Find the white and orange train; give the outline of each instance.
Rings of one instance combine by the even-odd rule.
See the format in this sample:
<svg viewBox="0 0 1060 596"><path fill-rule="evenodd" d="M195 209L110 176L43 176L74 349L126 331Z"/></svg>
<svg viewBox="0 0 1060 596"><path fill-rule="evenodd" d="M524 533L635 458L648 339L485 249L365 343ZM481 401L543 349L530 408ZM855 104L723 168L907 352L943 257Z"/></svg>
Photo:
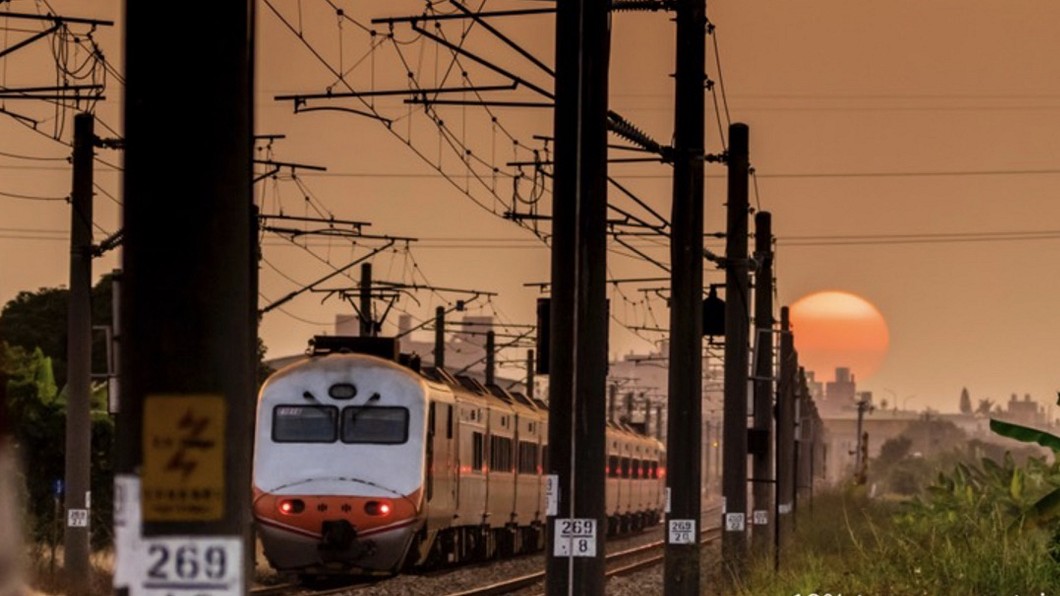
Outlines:
<svg viewBox="0 0 1060 596"><path fill-rule="evenodd" d="M548 411L545 403L439 369L410 367L390 358L355 352L367 345L352 338L316 337L311 355L272 374L259 394L253 475L253 510L266 558L276 570L302 575L396 573L406 566L448 563L508 556L540 549L544 541ZM661 442L613 423L607 430L608 463L606 497L609 534L635 530L660 521L664 500L665 453ZM396 356L396 344L383 342L383 353Z"/></svg>

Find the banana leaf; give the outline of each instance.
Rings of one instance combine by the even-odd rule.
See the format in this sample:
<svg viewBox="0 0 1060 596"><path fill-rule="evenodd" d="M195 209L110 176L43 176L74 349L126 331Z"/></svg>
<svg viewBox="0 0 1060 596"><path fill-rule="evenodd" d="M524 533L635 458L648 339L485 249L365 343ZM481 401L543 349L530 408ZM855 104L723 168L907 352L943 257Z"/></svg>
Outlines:
<svg viewBox="0 0 1060 596"><path fill-rule="evenodd" d="M997 434L1023 442L1030 443L1035 443L1049 448L1056 452L1060 452L1060 437L1047 432L1015 424L994 419L990 419L990 429Z"/></svg>

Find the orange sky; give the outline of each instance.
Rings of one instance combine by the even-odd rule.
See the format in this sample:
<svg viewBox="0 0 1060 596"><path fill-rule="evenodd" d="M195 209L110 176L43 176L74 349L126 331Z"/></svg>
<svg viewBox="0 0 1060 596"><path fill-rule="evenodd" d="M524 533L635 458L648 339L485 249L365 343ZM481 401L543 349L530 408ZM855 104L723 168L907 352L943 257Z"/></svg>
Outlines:
<svg viewBox="0 0 1060 596"><path fill-rule="evenodd" d="M955 410L963 386L977 399L1028 393L1049 404L1057 388L1060 261L1050 257L1060 243L1060 204L1054 199L1060 180L1060 38L1055 33L1060 5L1037 0L856 3L845 0L768 1L712 2L707 10L717 29L729 116L751 126L751 160L758 173L758 194L751 203L772 212L779 248L776 265L778 304L788 304L813 291L841 288L876 303L890 327L890 352L883 367L862 389L919 396L913 405ZM389 252L375 259L376 277L492 291L501 294L476 314L495 314L510 322L531 323L537 290L523 285L548 279L548 253L530 234L489 212L505 209L497 200L479 193L479 208L376 121L335 111L292 115L290 105L271 100L276 93L321 92L334 80L264 4L259 4L258 132L288 135L274 145L274 159L328 166L327 175L304 173L302 189L289 179L259 184L256 194L266 207L311 214L304 197L337 217L372 221L372 232L423 238L410 252ZM669 141L672 127L673 25L663 13L614 14L612 105L659 141ZM69 215L63 203L0 198L0 303L27 289L66 284ZM368 54L371 39L348 20L340 31L326 3L269 0L361 89L405 84L394 43ZM335 314L351 308L317 294L303 296L264 317L262 332L273 356L302 350L309 335L329 328ZM261 293L272 300L328 272L327 266L306 251L274 238L266 240ZM66 163L31 161L0 155L0 192L61 197L69 191ZM443 114L452 131L486 162L511 161L513 143L478 111L449 108ZM615 165L611 173L665 216L669 211L668 171L659 165ZM55 77L44 45L0 59L0 84L12 87L53 83ZM666 326L666 304L633 286L611 294L614 315L630 327ZM68 149L0 115L0 153L63 158ZM395 127L431 159L440 154L436 129L391 98L378 107L399 118ZM500 109L499 122L526 146L539 146L532 134L551 135L548 111ZM120 198L118 174L102 164L97 172L99 236L117 229ZM428 84L447 57L403 27L396 29L404 56ZM546 17L495 23L551 63L551 29ZM552 88L545 74L474 31L466 41L538 85ZM724 220L724 169L709 166L705 231L719 231ZM363 25L376 16L419 13L422 2L341 3ZM52 2L60 14L120 19L119 1ZM612 325L612 351L647 351L660 334L631 331ZM107 125L120 130L120 83L112 76L99 115ZM420 318L457 296L422 293L398 306ZM609 265L614 276L661 276L659 269L613 254ZM53 132L53 109L8 101L3 107L37 116L45 133ZM94 34L120 68L120 26ZM312 248L324 260L340 263L360 253L334 243ZM194 96L194 69L174 74L174 91L189 92L189 106L209 98ZM503 83L503 78L469 64L470 78L479 85ZM713 105L707 115L710 152L722 150ZM640 240L640 249L665 262L667 248ZM443 145L443 167L452 174L465 171ZM36 2L12 0L5 10L34 13ZM188 39L163 41L174 50L194 40L194 23L189 21ZM500 198L511 200L511 179L498 179ZM95 264L99 274L118 264L113 254ZM504 99L539 100L532 92L520 90ZM101 150L102 159L118 165L121 155ZM14 44L22 33L9 31L3 43ZM722 273L708 269L707 281L722 281ZM494 0L486 8L523 6ZM711 51L710 75L719 79ZM530 198L529 182L519 192Z"/></svg>

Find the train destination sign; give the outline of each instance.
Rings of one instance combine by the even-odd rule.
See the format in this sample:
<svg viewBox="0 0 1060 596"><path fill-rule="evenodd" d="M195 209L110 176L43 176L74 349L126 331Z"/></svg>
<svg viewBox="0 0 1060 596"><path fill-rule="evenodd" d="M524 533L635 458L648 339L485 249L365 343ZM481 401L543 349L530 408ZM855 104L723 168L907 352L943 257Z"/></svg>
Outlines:
<svg viewBox="0 0 1060 596"><path fill-rule="evenodd" d="M197 521L213 521L222 519L224 508L224 441L226 405L222 395L150 395L144 402L143 441L142 513L144 522Z"/></svg>

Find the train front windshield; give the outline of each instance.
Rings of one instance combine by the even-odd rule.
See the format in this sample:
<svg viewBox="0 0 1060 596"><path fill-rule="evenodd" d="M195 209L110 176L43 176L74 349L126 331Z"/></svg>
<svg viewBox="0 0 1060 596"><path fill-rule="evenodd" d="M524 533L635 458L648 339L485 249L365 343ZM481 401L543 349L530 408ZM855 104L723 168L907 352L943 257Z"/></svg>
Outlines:
<svg viewBox="0 0 1060 596"><path fill-rule="evenodd" d="M273 426L272 430L273 440L277 442L308 443L330 443L337 440L337 430L338 408L331 406L292 406L277 406L273 412Z"/></svg>
<svg viewBox="0 0 1060 596"><path fill-rule="evenodd" d="M408 437L409 415L408 409L401 407L366 407L348 407L343 409L342 418L342 442L349 443L400 444L407 442Z"/></svg>
<svg viewBox="0 0 1060 596"><path fill-rule="evenodd" d="M272 440L281 443L333 443L339 440L348 444L405 444L409 435L409 410L403 407L367 406L351 406L343 408L340 416L338 407L330 406L279 405L273 410Z"/></svg>

